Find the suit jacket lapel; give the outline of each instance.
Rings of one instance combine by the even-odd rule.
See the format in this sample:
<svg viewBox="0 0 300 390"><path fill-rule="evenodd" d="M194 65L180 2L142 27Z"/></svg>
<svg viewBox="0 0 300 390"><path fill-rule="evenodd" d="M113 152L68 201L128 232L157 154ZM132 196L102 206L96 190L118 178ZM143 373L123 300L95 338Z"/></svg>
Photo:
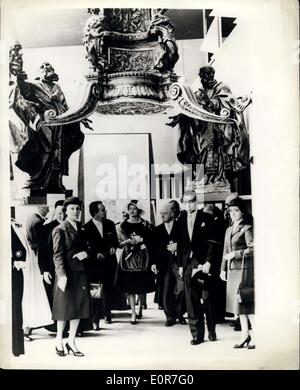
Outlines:
<svg viewBox="0 0 300 390"><path fill-rule="evenodd" d="M74 236L76 236L80 233L77 232L79 231L75 229L68 220L65 220L64 223L65 223L65 227L69 232L71 234ZM77 222L76 224L78 229L79 229L79 225L78 227Z"/></svg>
<svg viewBox="0 0 300 390"><path fill-rule="evenodd" d="M197 227L197 223L198 225L201 221L201 216L198 210L195 211L196 214L194 222L192 234L190 242L191 240L191 243L194 239L195 231Z"/></svg>

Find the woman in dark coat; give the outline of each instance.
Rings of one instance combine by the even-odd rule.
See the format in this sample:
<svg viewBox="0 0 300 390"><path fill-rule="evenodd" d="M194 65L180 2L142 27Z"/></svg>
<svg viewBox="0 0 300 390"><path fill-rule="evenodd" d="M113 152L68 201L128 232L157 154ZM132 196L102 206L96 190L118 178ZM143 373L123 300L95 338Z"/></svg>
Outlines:
<svg viewBox="0 0 300 390"><path fill-rule="evenodd" d="M129 295L129 303L132 311L131 324L137 324L136 319L142 317L142 310L145 299L145 294L155 290L155 284L154 277L150 269L149 255L148 250L149 235L153 227L149 222L141 218L142 210L137 201L131 201L127 207L129 218L121 223L118 230L119 245L123 250L120 260L116 280L116 285L119 290ZM139 294L139 311L138 316L135 311L135 294Z"/></svg>
<svg viewBox="0 0 300 390"><path fill-rule="evenodd" d="M246 302L242 302L239 289L242 278L246 285L254 287L253 241L253 226L249 223L244 202L241 198L234 198L229 204L229 208L230 216L233 222L231 226L227 228L225 236L223 259L221 267L221 279L227 280L226 311L239 315L241 324L242 333L240 342L233 347L236 348L242 348L247 345L249 349L254 348L254 345L249 345L251 338L249 331L248 319L250 321L253 330L254 308L254 299Z"/></svg>
<svg viewBox="0 0 300 390"><path fill-rule="evenodd" d="M75 335L81 318L90 318L90 305L89 286L84 264L84 260L88 258L86 245L81 225L77 220L80 214L81 202L77 197L66 198L64 205L64 210L67 218L58 226L52 232L54 256L55 272L54 296L52 318L57 321L56 353L60 356L64 356L64 351L62 341L64 328L67 321L70 321L69 337L66 346L67 352L72 352L74 356L84 356L77 348L75 344Z"/></svg>
<svg viewBox="0 0 300 390"><path fill-rule="evenodd" d="M12 223L11 228L11 251L12 273L12 349L14 356L18 356L24 353L24 346L23 323L22 308L23 286L23 272L22 270L25 266L26 256L26 252L25 248L22 243L15 230L15 227Z"/></svg>

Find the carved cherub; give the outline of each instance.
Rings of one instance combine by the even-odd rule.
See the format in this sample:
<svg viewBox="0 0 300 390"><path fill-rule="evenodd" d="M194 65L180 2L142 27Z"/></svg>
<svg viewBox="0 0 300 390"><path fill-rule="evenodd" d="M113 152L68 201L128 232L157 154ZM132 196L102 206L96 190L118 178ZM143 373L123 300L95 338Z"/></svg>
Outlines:
<svg viewBox="0 0 300 390"><path fill-rule="evenodd" d="M179 58L178 49L175 38L173 33L174 31L173 25L171 23L169 18L165 15L166 9L158 9L158 11L150 25L149 30L149 35L156 36L158 39L158 53L157 57L155 61L154 69L160 70L161 72L168 71L172 71L175 65Z"/></svg>
<svg viewBox="0 0 300 390"><path fill-rule="evenodd" d="M84 35L83 40L83 44L86 50L86 57L90 63L90 66L94 73L97 69L100 73L104 73L106 69L107 65L107 61L104 56L103 49L103 39L107 32L108 28L108 21L105 15L101 12L99 8L89 8L87 12L93 15L87 19L87 20L83 30Z"/></svg>

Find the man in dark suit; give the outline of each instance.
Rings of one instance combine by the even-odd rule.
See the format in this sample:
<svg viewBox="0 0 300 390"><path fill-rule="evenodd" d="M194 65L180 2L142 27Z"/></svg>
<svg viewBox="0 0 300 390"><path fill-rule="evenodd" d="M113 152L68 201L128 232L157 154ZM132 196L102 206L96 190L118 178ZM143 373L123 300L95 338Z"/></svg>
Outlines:
<svg viewBox="0 0 300 390"><path fill-rule="evenodd" d="M24 282L22 269L25 268L26 254L26 250L21 241L16 231L18 229L19 225L12 223L11 226L11 256L12 268L11 281L12 291L11 289L12 297L12 349L14 356L18 356L25 353L24 348L23 321L22 308L23 286Z"/></svg>
<svg viewBox="0 0 300 390"><path fill-rule="evenodd" d="M179 237L177 249L178 255L179 273L183 275L189 324L190 329L192 336L191 344L196 345L202 343L204 339L205 328L204 323L204 313L205 311L209 335L209 340L216 341L215 323L211 314L211 310L209 292L209 288L211 273L214 268L214 258L215 242L213 232L213 219L209 214L197 210L197 202L196 193L192 191L188 191L183 195L183 200L187 213L182 215L179 225Z"/></svg>
<svg viewBox="0 0 300 390"><path fill-rule="evenodd" d="M49 206L38 206L35 213L31 214L27 219L25 226L26 236L28 243L37 257L40 245L42 238L42 233L46 215L49 211ZM24 330L24 337L26 341L31 341L33 340L30 336L32 332L33 328L26 327Z"/></svg>
<svg viewBox="0 0 300 390"><path fill-rule="evenodd" d="M41 237L46 215L49 211L49 207L47 206L41 206L37 207L36 212L32 214L27 218L26 225L26 237L31 248L37 256L40 240L41 242Z"/></svg>
<svg viewBox="0 0 300 390"><path fill-rule="evenodd" d="M182 293L176 297L175 293L176 281L176 277L178 277L178 267L176 261L177 239L177 225L175 221L175 215L171 204L166 204L161 211L161 216L163 223L154 228L152 240L152 264L151 268L154 273L157 274L158 300L159 304L161 301L166 317L166 326L172 326L176 324L177 317L182 325L187 323L183 317L184 309L183 301L184 297Z"/></svg>
<svg viewBox="0 0 300 390"><path fill-rule="evenodd" d="M59 199L55 204L54 213L54 219L50 222L42 226L41 235L41 239L39 243L38 254L38 262L43 279L45 288L50 306L52 309L53 299L53 289L55 273L55 270L53 258L53 247L52 232L54 228L60 224L64 219L63 205L64 201ZM56 325L50 325L45 328L51 331L55 331Z"/></svg>
<svg viewBox="0 0 300 390"><path fill-rule="evenodd" d="M115 253L118 246L118 239L114 222L106 218L106 211L104 206L101 201L95 201L90 204L89 207L90 214L92 218L85 226L85 233L90 252L90 257L87 265L91 284L92 283L101 283L103 286L103 310L106 324L112 323L111 316L111 310L114 280L117 267L117 261ZM95 330L99 330L100 309L99 305L100 299L93 299L93 318L92 318Z"/></svg>

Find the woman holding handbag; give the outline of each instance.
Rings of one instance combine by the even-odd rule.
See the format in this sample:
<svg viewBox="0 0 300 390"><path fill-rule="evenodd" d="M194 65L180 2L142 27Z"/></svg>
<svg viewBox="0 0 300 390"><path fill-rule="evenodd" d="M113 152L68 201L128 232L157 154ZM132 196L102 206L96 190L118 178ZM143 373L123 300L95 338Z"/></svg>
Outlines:
<svg viewBox="0 0 300 390"><path fill-rule="evenodd" d="M146 293L151 292L155 290L155 284L154 277L150 269L149 252L149 239L153 226L147 221L141 218L143 211L137 200L132 200L127 207L129 218L121 223L118 230L119 245L123 250L119 262L115 283L118 290L128 294L130 307L132 311L131 324L134 325L137 323L136 319L142 318L142 311L145 300ZM139 294L139 311L136 315L135 308L135 295Z"/></svg>
<svg viewBox="0 0 300 390"><path fill-rule="evenodd" d="M233 347L240 348L247 347L251 349L255 348L254 344L250 344L251 338L249 331L249 327L248 320L249 320L253 330L254 308L254 275L253 252L253 227L250 223L251 218L248 218L244 201L238 197L229 202L229 208L230 216L233 222L231 226L227 228L225 236L223 259L221 267L221 280L227 280L226 307L226 311L239 315L240 319L242 332L240 342Z"/></svg>
<svg viewBox="0 0 300 390"><path fill-rule="evenodd" d="M77 349L75 342L75 338L80 319L86 318L90 318L90 305L89 286L86 272L84 262L88 257L85 239L81 224L77 221L79 217L82 203L78 197L71 197L64 200L63 210L66 215L66 219L58 226L52 232L55 270L54 294L52 314L53 320L57 320L56 354L59 356L66 356L62 342L64 328L67 320L70 322L69 336L68 341L65 346L68 354L71 352L75 357L81 357L85 355Z"/></svg>

